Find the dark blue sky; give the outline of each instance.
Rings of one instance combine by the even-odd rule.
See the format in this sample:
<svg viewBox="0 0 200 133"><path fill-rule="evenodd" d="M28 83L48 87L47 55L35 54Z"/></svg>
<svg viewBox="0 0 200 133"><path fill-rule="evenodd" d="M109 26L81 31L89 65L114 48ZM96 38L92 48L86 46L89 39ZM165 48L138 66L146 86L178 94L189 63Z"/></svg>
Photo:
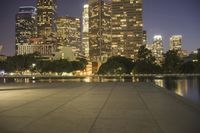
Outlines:
<svg viewBox="0 0 200 133"><path fill-rule="evenodd" d="M148 43L151 43L153 36L157 34L161 34L164 38L164 42L165 48L167 51L169 42L169 37L174 34L179 34L183 35L183 48L187 50L194 50L200 47L200 0L143 0L144 16L143 14L144 22L144 29L147 30L148 36ZM1 0L0 9L0 43L4 45L3 53L8 55L14 54L15 46L15 15L18 10L18 7L21 6L30 5L35 6L36 0ZM74 16L81 17L82 7L85 0L58 0L58 15L69 15Z"/></svg>

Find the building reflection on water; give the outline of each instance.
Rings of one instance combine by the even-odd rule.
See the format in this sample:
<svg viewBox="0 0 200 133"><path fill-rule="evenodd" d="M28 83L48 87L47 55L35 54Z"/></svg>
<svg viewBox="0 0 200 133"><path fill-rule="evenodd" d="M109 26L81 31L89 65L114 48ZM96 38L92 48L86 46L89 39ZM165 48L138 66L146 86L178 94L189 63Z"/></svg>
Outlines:
<svg viewBox="0 0 200 133"><path fill-rule="evenodd" d="M188 78L170 78L156 79L154 80L155 84L159 86L164 87L169 90L177 94L190 100L199 104L200 104L200 78L196 77L192 77Z"/></svg>

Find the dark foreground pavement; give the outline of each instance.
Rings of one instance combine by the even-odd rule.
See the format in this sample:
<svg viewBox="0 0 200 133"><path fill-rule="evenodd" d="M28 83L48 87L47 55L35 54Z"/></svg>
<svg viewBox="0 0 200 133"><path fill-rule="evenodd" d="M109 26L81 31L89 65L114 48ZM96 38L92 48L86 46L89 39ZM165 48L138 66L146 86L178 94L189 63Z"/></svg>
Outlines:
<svg viewBox="0 0 200 133"><path fill-rule="evenodd" d="M5 85L0 87L0 133L200 133L200 111L186 102L168 93L163 89L147 83L69 83L51 83L53 84L19 85L13 85L15 84Z"/></svg>

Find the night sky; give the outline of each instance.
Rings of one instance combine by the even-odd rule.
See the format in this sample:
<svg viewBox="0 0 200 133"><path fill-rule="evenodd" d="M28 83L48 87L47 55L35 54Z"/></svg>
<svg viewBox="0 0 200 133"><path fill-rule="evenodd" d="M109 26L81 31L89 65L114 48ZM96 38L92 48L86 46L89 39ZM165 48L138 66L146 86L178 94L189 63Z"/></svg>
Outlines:
<svg viewBox="0 0 200 133"><path fill-rule="evenodd" d="M144 16L143 14L144 22L144 29L147 30L148 36L148 43L152 43L153 36L157 34L161 34L164 38L164 45L166 50L168 49L169 37L174 34L179 34L183 35L183 48L190 51L195 50L200 47L200 0L143 0ZM23 6L35 6L36 0L1 0L0 9L0 44L3 44L4 46L3 54L9 55L13 55L15 50L15 15L18 11L18 7ZM82 8L85 0L58 0L58 15L68 15L72 16L81 17Z"/></svg>

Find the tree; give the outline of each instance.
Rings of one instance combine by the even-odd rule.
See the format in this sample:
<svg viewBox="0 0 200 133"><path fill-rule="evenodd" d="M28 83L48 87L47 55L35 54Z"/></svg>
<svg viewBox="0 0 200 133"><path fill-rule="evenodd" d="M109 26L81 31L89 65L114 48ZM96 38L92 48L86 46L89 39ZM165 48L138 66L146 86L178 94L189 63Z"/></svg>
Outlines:
<svg viewBox="0 0 200 133"><path fill-rule="evenodd" d="M6 66L5 61L0 61L0 70L5 70L6 67L4 66Z"/></svg>
<svg viewBox="0 0 200 133"><path fill-rule="evenodd" d="M100 68L98 73L101 74L130 74L130 73L132 70L134 66L134 64L132 60L132 59L120 56L114 56L110 58L109 58L106 63L102 64Z"/></svg>
<svg viewBox="0 0 200 133"><path fill-rule="evenodd" d="M67 60L56 60L54 61L42 61L38 62L37 67L39 68L37 68L41 73L50 72L59 72L57 73L67 72L69 73L73 71L73 68L71 62L70 62Z"/></svg>
<svg viewBox="0 0 200 133"><path fill-rule="evenodd" d="M35 54L30 54L26 55L17 55L10 57L7 58L4 62L5 71L8 72L12 72L16 71L20 72L30 69L31 65L37 60Z"/></svg>
<svg viewBox="0 0 200 133"><path fill-rule="evenodd" d="M67 60L56 60L52 62L51 61L50 65L52 69L51 71L54 72L63 73L64 72L68 72L69 73L73 71L73 66L72 68L71 62L70 62Z"/></svg>
<svg viewBox="0 0 200 133"><path fill-rule="evenodd" d="M144 61L150 63L154 63L156 59L155 58L152 54L153 53L149 50L143 45L144 46L141 46L138 52L138 57L137 61Z"/></svg>
<svg viewBox="0 0 200 133"><path fill-rule="evenodd" d="M73 71L82 70L84 70L86 67L88 63L86 59L82 58L78 58L78 61L73 61L71 62L73 69Z"/></svg>
<svg viewBox="0 0 200 133"><path fill-rule="evenodd" d="M155 63L155 57L151 54L153 53L144 46L141 46L138 52L138 59L136 60L134 69L132 70L134 74L135 73L145 74L156 73L160 73L161 71L161 67Z"/></svg>
<svg viewBox="0 0 200 133"><path fill-rule="evenodd" d="M78 58L79 61L84 64L85 67L88 63L88 61L84 58Z"/></svg>
<svg viewBox="0 0 200 133"><path fill-rule="evenodd" d="M200 48L196 51L198 51L197 56L197 62L195 66L195 71L196 73L200 73Z"/></svg>
<svg viewBox="0 0 200 133"><path fill-rule="evenodd" d="M200 63L200 48L196 51L198 51L197 54L197 58L199 65Z"/></svg>
<svg viewBox="0 0 200 133"><path fill-rule="evenodd" d="M163 68L165 73L179 73L180 71L179 69L182 62L180 57L178 55L178 51L171 50L169 51L164 55L165 59L164 58Z"/></svg>
<svg viewBox="0 0 200 133"><path fill-rule="evenodd" d="M181 65L180 68L180 72L183 73L194 73L195 71L195 66L196 66L194 62L190 61L191 62L187 62Z"/></svg>
<svg viewBox="0 0 200 133"><path fill-rule="evenodd" d="M109 61L109 62L102 64L102 66L100 68L98 72L98 74L125 74L126 72L125 66L121 63L114 61Z"/></svg>
<svg viewBox="0 0 200 133"><path fill-rule="evenodd" d="M85 68L85 66L83 62L79 61L73 61L71 62L73 70L75 71L80 70L84 70Z"/></svg>

